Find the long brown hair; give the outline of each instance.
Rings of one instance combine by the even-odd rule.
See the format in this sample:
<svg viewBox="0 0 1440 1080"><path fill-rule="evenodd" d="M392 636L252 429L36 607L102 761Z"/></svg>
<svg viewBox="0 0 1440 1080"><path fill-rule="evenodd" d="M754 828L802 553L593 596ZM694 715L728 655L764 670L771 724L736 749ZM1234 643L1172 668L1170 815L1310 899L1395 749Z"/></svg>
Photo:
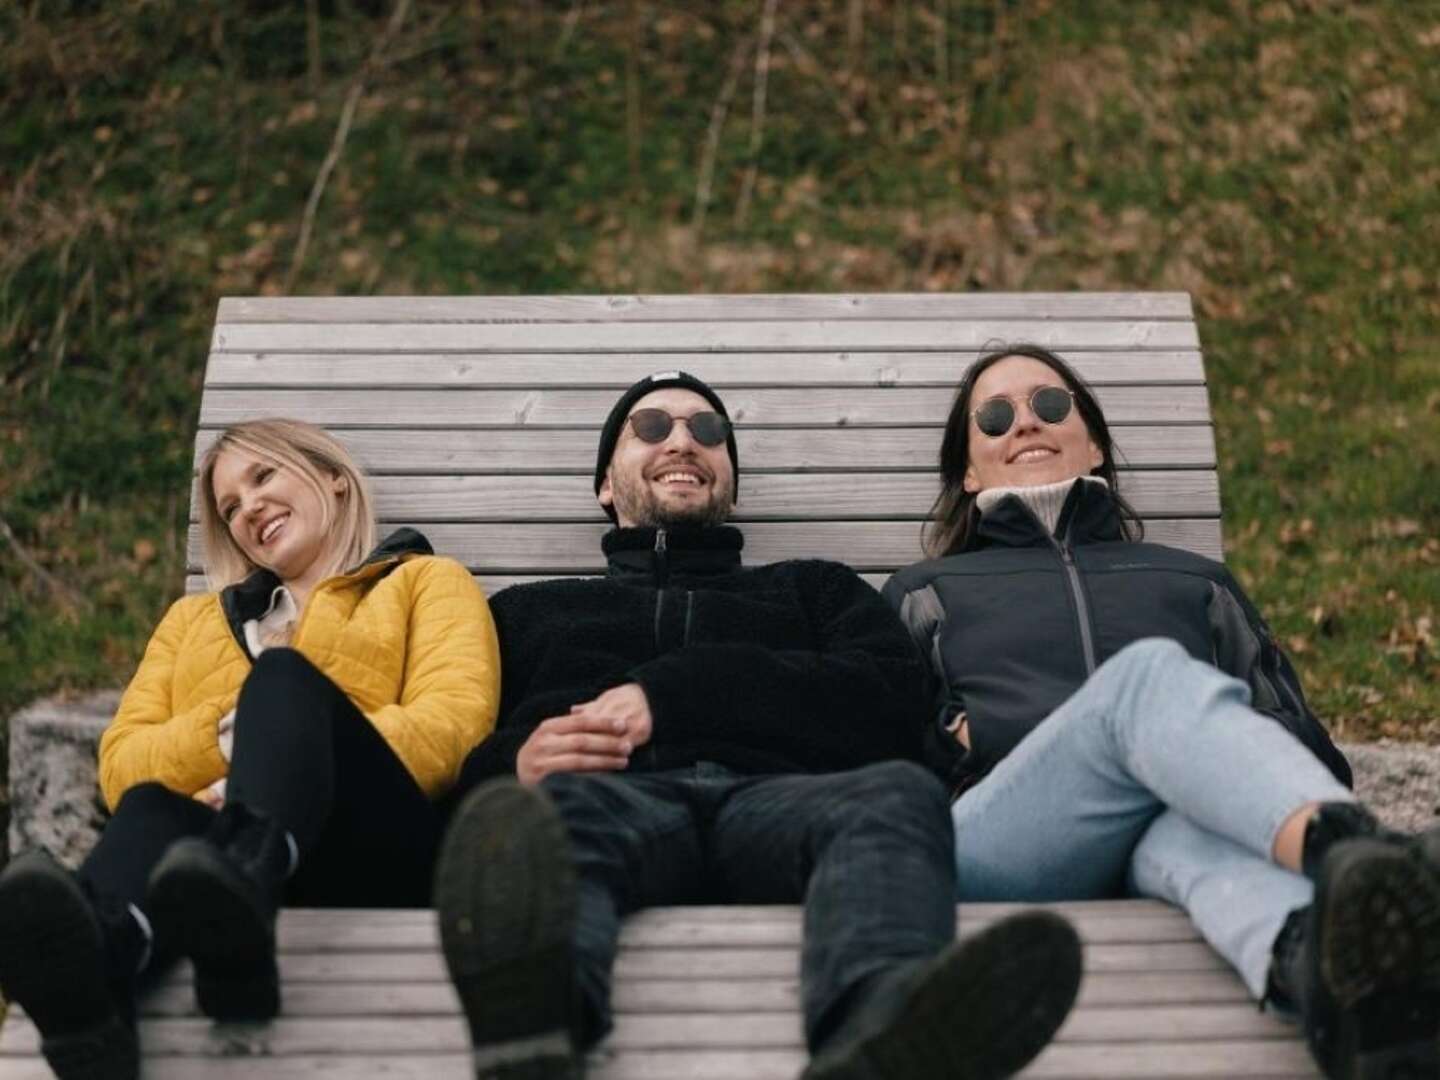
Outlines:
<svg viewBox="0 0 1440 1080"><path fill-rule="evenodd" d="M1137 540L1143 536L1143 525L1137 513L1120 494L1116 472L1116 450L1102 411L1091 389L1067 363L1048 349L1034 344L1021 343L995 349L982 356L964 373L948 418L939 451L939 468L942 484L923 536L924 552L934 558L963 550L979 518L974 494L965 490L964 479L969 454L970 416L975 383L985 370L1004 359L1017 356L1037 360L1055 371L1074 395L1075 404L1093 442L1102 452L1102 463L1090 472L1106 480L1119 506L1126 539Z"/></svg>

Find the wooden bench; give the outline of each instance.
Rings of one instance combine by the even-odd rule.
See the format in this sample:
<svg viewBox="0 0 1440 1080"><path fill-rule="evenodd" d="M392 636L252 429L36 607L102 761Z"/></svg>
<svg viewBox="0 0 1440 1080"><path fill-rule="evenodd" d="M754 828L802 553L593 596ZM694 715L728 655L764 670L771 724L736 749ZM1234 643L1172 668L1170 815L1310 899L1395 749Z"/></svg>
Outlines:
<svg viewBox="0 0 1440 1080"><path fill-rule="evenodd" d="M1188 295L1149 294L243 299L221 301L206 376L196 453L227 423L257 415L291 415L322 423L343 438L373 476L384 525L413 525L470 567L487 591L539 577L600 572L603 520L590 486L599 425L619 392L646 372L686 368L722 392L736 422L743 481L736 521L746 530L748 562L817 555L847 561L875 583L918 557L921 527L936 492L935 455L954 387L969 360L996 342L1035 341L1059 350L1097 387L1127 467L1122 481L1155 539L1221 557L1214 442L1198 338ZM179 969L141 1004L146 1077L467 1076L466 1031L445 977L431 912L286 910L279 924L285 1015L267 1026L214 1025L195 1012L187 970ZM651 909L627 921L616 968L616 1033L595 1053L591 1075L603 1079L793 1077L805 1061L798 1014L798 909L781 907ZM1086 942L1087 973L1079 1008L1027 1077L1316 1076L1295 1029L1259 1013L1236 977L1178 912L1148 900L1055 905L1075 919ZM46 1076L33 1029L17 1010L0 1034L0 1076ZM973 932L1014 905L963 905L961 934ZM192 526L189 588L203 588Z"/></svg>

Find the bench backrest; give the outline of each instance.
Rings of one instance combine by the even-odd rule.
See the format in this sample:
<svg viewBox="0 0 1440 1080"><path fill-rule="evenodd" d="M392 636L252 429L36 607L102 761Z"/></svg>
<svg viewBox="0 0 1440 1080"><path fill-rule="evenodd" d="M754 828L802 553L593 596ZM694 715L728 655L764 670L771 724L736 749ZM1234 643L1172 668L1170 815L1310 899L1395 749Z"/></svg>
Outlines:
<svg viewBox="0 0 1440 1080"><path fill-rule="evenodd" d="M937 491L935 456L958 378L975 357L997 343L1038 342L1065 356L1097 390L1123 459L1122 488L1147 521L1148 537L1221 558L1218 481L1202 358L1189 296L1183 293L985 294L600 296L421 298L238 298L221 300L206 373L196 454L229 422L262 415L287 415L324 425L345 442L373 477L383 526L413 525L427 534L437 550L466 562L488 592L518 580L602 571L599 538L607 524L591 492L598 428L620 391L646 373L679 368L698 374L723 394L735 422L743 481L735 521L745 528L747 562L816 556L846 561L875 583L920 557L920 531ZM192 505L188 587L203 588Z"/></svg>

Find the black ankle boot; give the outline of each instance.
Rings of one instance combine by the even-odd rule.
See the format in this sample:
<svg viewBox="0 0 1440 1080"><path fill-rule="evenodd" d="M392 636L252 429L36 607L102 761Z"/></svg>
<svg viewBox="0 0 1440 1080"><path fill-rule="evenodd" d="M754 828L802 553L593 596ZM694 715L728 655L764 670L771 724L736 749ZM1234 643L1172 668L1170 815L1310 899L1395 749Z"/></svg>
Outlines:
<svg viewBox="0 0 1440 1080"><path fill-rule="evenodd" d="M73 875L44 852L28 852L15 857L0 875L0 986L8 999L22 1006L40 1034L42 1053L60 1080L133 1080L139 1073L139 1055L134 1023L134 979L145 945L143 932L123 905L95 902Z"/></svg>
<svg viewBox="0 0 1440 1080"><path fill-rule="evenodd" d="M147 908L158 932L194 963L197 1000L203 1013L220 1020L264 1020L279 1012L279 983L275 955L275 920L290 867L290 847L285 830L275 822L238 804L227 804L205 838L187 838L172 844L150 877Z"/></svg>
<svg viewBox="0 0 1440 1080"><path fill-rule="evenodd" d="M1360 804L1348 802L1330 802L1321 804L1306 826L1302 849L1302 872L1313 881L1318 882L1322 865L1328 852L1338 842L1360 837L1379 836L1386 839L1399 838L1399 834L1384 830L1373 814Z"/></svg>
<svg viewBox="0 0 1440 1080"><path fill-rule="evenodd" d="M999 1080L1017 1073L1050 1042L1074 1004L1082 977L1083 955L1080 939L1069 923L1052 912L1033 911L1007 917L966 940L951 944L932 959L910 963L872 981L820 1041L801 1080L886 1080L893 1077L944 1078L948 1080Z"/></svg>
<svg viewBox="0 0 1440 1080"><path fill-rule="evenodd" d="M1327 804L1307 831L1304 864L1316 883L1314 904L1291 913L1275 942L1267 999L1298 1012L1310 1050L1327 1077L1348 1080L1440 1076L1440 882L1419 856L1413 840L1380 830L1371 817L1331 809L1349 804Z"/></svg>

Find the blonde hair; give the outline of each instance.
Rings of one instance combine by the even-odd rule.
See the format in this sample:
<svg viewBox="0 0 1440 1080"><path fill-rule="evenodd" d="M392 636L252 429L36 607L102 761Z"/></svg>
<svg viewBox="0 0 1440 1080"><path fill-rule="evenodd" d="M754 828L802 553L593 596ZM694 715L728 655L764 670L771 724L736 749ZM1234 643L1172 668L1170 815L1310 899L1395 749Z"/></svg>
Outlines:
<svg viewBox="0 0 1440 1080"><path fill-rule="evenodd" d="M347 450L326 431L310 423L286 418L266 418L242 422L228 427L204 453L199 464L199 521L205 570L210 588L217 591L244 579L257 568L238 546L217 507L212 475L220 455L230 449L242 451L295 473L316 492L325 511L324 527L330 532L326 576L358 565L376 545L376 525L369 483ZM336 476L345 480L344 489L336 494L330 485Z"/></svg>

